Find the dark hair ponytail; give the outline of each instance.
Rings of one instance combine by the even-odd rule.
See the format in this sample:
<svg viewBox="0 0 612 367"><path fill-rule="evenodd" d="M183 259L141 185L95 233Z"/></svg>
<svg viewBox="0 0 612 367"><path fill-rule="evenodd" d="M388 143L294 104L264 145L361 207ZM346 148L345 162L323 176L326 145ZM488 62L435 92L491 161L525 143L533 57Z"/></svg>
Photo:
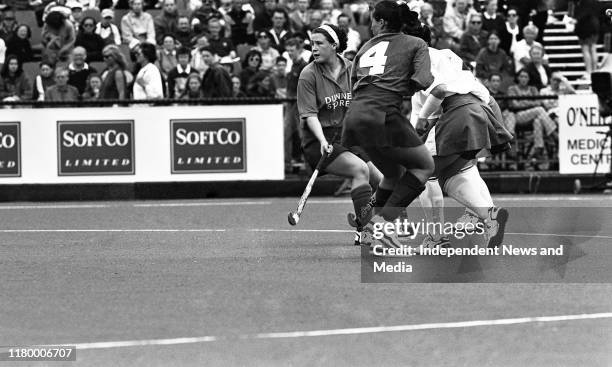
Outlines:
<svg viewBox="0 0 612 367"><path fill-rule="evenodd" d="M387 22L386 28L390 31L401 32L421 38L422 32L422 27L420 22L418 13L410 10L407 4L403 2L399 3L395 1L384 0L377 3L374 10L373 16L375 20L383 20Z"/></svg>

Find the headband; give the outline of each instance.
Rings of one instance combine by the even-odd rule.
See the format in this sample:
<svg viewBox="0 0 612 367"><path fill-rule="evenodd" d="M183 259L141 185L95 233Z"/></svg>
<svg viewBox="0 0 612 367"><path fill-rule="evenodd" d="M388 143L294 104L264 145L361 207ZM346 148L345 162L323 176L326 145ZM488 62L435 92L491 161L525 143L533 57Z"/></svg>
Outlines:
<svg viewBox="0 0 612 367"><path fill-rule="evenodd" d="M336 45L340 45L339 39L336 33L332 28L327 25L323 25L318 28L319 29L326 31L325 32L329 34L329 35L332 39Z"/></svg>

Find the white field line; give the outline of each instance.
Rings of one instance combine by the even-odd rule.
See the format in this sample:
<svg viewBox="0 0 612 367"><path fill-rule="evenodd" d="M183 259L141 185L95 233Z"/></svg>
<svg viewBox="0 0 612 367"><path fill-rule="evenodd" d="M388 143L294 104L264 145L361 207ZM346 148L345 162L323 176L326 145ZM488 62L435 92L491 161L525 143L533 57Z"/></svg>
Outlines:
<svg viewBox="0 0 612 367"><path fill-rule="evenodd" d="M485 327L526 324L562 322L599 319L612 319L612 312L601 313L568 315L526 317L499 319L479 320L451 322L431 323L385 326L350 328L284 332L275 332L240 335L236 337L214 336L188 337L160 339L153 339L118 341L82 343L68 343L61 346L76 346L77 350L106 349L111 349L125 347L133 347L190 344L212 342L226 340L251 340L332 336L367 334L395 332L401 332L431 330L440 330L462 328Z"/></svg>
<svg viewBox="0 0 612 367"><path fill-rule="evenodd" d="M177 203L151 203L133 204L133 207L188 207L211 206L235 206L258 205L271 205L272 203L268 201L245 201L235 202L229 201L227 202L195 202L187 203L183 202Z"/></svg>
<svg viewBox="0 0 612 367"><path fill-rule="evenodd" d="M102 233L106 232L121 233L128 233L132 232L143 233L152 233L159 232L163 233L170 232L168 233L185 232L226 232L226 229L1 229L0 233L76 233L85 232Z"/></svg>

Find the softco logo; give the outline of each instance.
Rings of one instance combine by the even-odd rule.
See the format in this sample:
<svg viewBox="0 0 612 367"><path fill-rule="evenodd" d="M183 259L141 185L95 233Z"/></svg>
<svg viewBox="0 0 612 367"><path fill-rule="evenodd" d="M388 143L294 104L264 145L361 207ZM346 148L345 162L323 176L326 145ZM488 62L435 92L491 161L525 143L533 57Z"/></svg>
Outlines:
<svg viewBox="0 0 612 367"><path fill-rule="evenodd" d="M234 119L204 119L182 120L171 120L172 173L176 174L181 173L241 172L246 172L246 148L245 119L241 118Z"/></svg>
<svg viewBox="0 0 612 367"><path fill-rule="evenodd" d="M66 175L135 174L134 159L134 121L114 120L112 121L58 121L58 175Z"/></svg>
<svg viewBox="0 0 612 367"><path fill-rule="evenodd" d="M0 122L0 177L20 177L21 175L20 122Z"/></svg>

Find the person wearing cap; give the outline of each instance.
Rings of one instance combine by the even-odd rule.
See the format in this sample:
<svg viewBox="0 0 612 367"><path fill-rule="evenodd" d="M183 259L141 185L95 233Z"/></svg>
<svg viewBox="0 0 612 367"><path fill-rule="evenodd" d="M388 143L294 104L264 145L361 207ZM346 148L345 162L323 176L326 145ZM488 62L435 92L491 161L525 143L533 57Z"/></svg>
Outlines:
<svg viewBox="0 0 612 367"><path fill-rule="evenodd" d="M121 29L123 40L123 42L132 48L139 43L143 42L147 42L152 44L156 44L156 36L153 17L149 14L143 11L143 0L130 0L130 6L131 10L121 19Z"/></svg>
<svg viewBox="0 0 612 367"><path fill-rule="evenodd" d="M105 45L104 41L101 36L95 33L96 22L94 18L88 16L83 19L76 37L75 46L82 46L87 52L89 62L90 61L103 61L102 56L102 50Z"/></svg>
<svg viewBox="0 0 612 367"><path fill-rule="evenodd" d="M264 31L260 31L257 35L257 45L254 49L259 51L262 56L262 63L260 69L263 70L269 70L273 68L275 64L276 58L281 55L275 48L271 47L271 40L269 32Z"/></svg>
<svg viewBox="0 0 612 367"><path fill-rule="evenodd" d="M0 36L4 41L8 41L11 35L15 32L17 28L17 24L15 16L15 12L9 8L3 11L2 16L2 20L0 23Z"/></svg>
<svg viewBox="0 0 612 367"><path fill-rule="evenodd" d="M55 0L57 1L53 1L46 6L43 12L42 20L45 21L47 16L52 12L59 12L63 14L67 19L72 15L72 11L71 10L67 5L67 0Z"/></svg>
<svg viewBox="0 0 612 367"><path fill-rule="evenodd" d="M71 22L60 12L54 11L49 13L45 19L45 24L42 31L42 38L41 42L44 48L42 52L43 58L46 58L53 63L60 61L62 62L66 62L76 40L76 36L74 28Z"/></svg>
<svg viewBox="0 0 612 367"><path fill-rule="evenodd" d="M75 31L80 31L80 27L83 17L83 6L79 1L75 0L71 0L66 3L66 6L70 9L71 13L70 14L69 19L73 24L75 28Z"/></svg>
<svg viewBox="0 0 612 367"><path fill-rule="evenodd" d="M117 26L113 23L114 15L114 11L111 9L104 9L101 13L102 20L96 25L95 33L101 37L104 42L105 46L108 45L113 44L118 46L121 45L121 35L119 30Z"/></svg>

